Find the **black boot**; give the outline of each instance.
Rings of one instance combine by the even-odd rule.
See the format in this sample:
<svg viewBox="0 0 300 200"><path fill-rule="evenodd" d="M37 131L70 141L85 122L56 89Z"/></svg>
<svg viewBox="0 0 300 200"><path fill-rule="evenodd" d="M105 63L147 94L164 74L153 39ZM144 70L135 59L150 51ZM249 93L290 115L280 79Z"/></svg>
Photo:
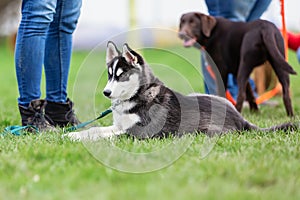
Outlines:
<svg viewBox="0 0 300 200"><path fill-rule="evenodd" d="M57 126L64 127L68 125L78 125L80 122L77 118L74 112L73 107L73 102L68 98L66 102L67 103L59 103L47 101L47 104L45 108L45 112L46 116L50 118L52 120L49 120L50 122L53 126Z"/></svg>
<svg viewBox="0 0 300 200"><path fill-rule="evenodd" d="M54 127L45 119L44 110L47 101L38 99L39 100L35 100L31 101L28 107L28 108L19 105L19 109L22 121L22 126L32 125L33 126L37 128L39 129L37 130L41 132L46 131L56 131L55 127ZM28 128L27 131L32 132L36 129L32 128Z"/></svg>

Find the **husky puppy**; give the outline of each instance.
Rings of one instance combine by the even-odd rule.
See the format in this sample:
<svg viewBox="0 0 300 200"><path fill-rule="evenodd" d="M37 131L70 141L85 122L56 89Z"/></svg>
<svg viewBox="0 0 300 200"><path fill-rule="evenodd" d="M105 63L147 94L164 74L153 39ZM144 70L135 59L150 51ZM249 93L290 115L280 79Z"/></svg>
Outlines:
<svg viewBox="0 0 300 200"><path fill-rule="evenodd" d="M267 131L278 130L285 130L295 128L293 124L288 123L265 129L261 129L245 120L230 102L224 98L211 95L195 94L186 96L172 90L164 85L158 78L154 76L151 70L140 54L134 51L125 43L121 54L113 42L108 42L107 49L106 59L108 75L108 82L103 92L106 97L112 100L113 125L108 127L95 127L78 132L71 132L66 135L74 140L96 140L103 137L109 137L124 134L128 134L140 139L159 137L164 137L170 135L178 136L189 133L201 132L210 135L225 133L231 131L254 130L263 130Z"/></svg>

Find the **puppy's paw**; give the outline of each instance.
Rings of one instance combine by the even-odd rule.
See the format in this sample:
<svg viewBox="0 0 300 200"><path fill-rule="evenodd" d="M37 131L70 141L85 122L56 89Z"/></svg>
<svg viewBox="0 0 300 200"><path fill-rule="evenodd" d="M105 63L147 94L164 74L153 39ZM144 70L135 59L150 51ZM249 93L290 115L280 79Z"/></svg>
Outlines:
<svg viewBox="0 0 300 200"><path fill-rule="evenodd" d="M84 138L81 132L72 132L62 135L63 138L68 138L72 141L80 141L84 139Z"/></svg>
<svg viewBox="0 0 300 200"><path fill-rule="evenodd" d="M68 138L72 141L96 141L103 137L101 134L102 133L93 133L89 131L82 131L80 132L71 132L63 135L63 137L67 137Z"/></svg>

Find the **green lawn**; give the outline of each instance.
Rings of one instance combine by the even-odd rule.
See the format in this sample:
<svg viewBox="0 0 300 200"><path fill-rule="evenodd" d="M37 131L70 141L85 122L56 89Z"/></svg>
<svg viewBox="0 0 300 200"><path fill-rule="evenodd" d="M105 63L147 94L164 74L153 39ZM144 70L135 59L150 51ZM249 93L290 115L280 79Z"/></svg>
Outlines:
<svg viewBox="0 0 300 200"><path fill-rule="evenodd" d="M116 166L107 167L107 163L98 161L95 157L95 150L88 143L72 142L67 139L62 139L61 133L49 133L34 135L16 136L8 135L0 138L0 199L131 199L270 199L300 199L300 131L288 134L282 132L266 133L253 131L224 135L216 140L212 149L207 156L203 156L203 147L207 138L202 135L191 137L191 142L182 156L145 173L134 173L122 172L113 168L121 169L125 158L127 159L127 165L136 167L142 171L142 166L149 167L143 158L125 157L111 161ZM102 96L102 91L106 80L104 51L74 52L70 74L69 95L74 101L77 114L82 121L93 119L101 111L110 106L110 102ZM203 86L201 76L198 71L199 67L195 68L192 66L199 66L199 53L194 49L185 49L181 47L172 47L165 49L143 49L143 54L152 67L155 74L170 87L184 93L197 92L202 91ZM16 99L18 95L13 58L13 53L3 45L0 48L1 79L0 95L0 128L1 132L6 126L20 123ZM118 139L105 140L101 142L97 153L106 159L111 158L114 151L109 149L105 149L105 145L110 145L116 149L135 154L158 151L174 144L181 143L180 139L171 139L138 141L130 138L122 137ZM245 118L261 127L265 127L289 121L287 117L280 96L272 99L279 102L278 107L262 106L260 114L250 113L248 109L244 109L243 114ZM291 79L291 84L294 108L296 115L295 120L299 122L300 110L300 78L294 75ZM289 53L290 62L299 74L300 67L293 52ZM113 118L109 116L96 123L103 126L111 124ZM170 152L163 157L172 157L174 152Z"/></svg>

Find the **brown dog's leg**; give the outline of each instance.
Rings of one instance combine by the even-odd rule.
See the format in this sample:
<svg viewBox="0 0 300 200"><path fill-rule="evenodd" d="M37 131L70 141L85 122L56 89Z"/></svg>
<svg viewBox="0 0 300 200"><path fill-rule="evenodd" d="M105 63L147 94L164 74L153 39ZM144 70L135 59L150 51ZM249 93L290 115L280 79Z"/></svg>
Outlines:
<svg viewBox="0 0 300 200"><path fill-rule="evenodd" d="M243 103L246 95L244 94L246 93L242 94L241 95L240 91L237 99L237 102L235 108L236 106L237 111L241 112L242 110Z"/></svg>
<svg viewBox="0 0 300 200"><path fill-rule="evenodd" d="M238 94L236 105L237 106L235 106L238 111L241 112L242 110L243 103L246 97L246 82L248 81L244 80L246 81L238 81L238 85L239 89Z"/></svg>
<svg viewBox="0 0 300 200"><path fill-rule="evenodd" d="M239 70L237 76L237 81L239 90L238 91L238 95L237 99L236 108L239 112L241 112L244 100L245 100L247 93L247 100L249 100L250 107L252 106L253 109L257 108L257 104L256 106L252 105L255 103L254 95L253 94L248 80L253 69L255 65L245 61L243 57L241 58L241 62L239 66ZM252 94L252 95L250 94L251 92ZM248 89L246 88L249 87Z"/></svg>
<svg viewBox="0 0 300 200"><path fill-rule="evenodd" d="M258 108L255 97L254 96L251 86L249 82L249 80L246 87L246 98L249 104L250 110L253 111L257 112L259 111Z"/></svg>
<svg viewBox="0 0 300 200"><path fill-rule="evenodd" d="M289 74L284 71L281 71L280 68L277 67L280 65L274 65L274 70L278 78L278 79L282 86L283 98L283 100L287 114L287 115L291 117L294 116L291 100L290 96L290 92L289 88L290 84Z"/></svg>

